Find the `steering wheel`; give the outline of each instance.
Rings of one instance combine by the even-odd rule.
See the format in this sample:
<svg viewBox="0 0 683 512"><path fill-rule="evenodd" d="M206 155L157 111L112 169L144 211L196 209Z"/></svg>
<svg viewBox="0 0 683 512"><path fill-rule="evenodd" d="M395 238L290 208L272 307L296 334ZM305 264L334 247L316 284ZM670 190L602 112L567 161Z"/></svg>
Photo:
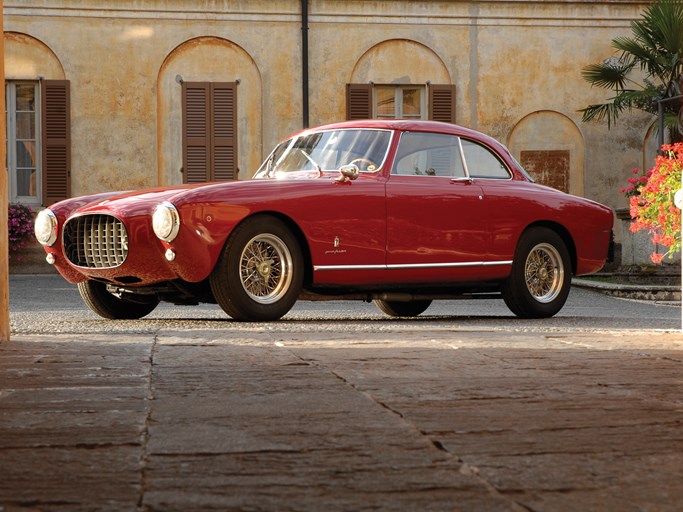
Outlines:
<svg viewBox="0 0 683 512"><path fill-rule="evenodd" d="M357 162L367 164L366 166L366 170L371 172L376 170L378 167L374 162L368 159L364 158L357 158L353 160L347 165L356 165Z"/></svg>

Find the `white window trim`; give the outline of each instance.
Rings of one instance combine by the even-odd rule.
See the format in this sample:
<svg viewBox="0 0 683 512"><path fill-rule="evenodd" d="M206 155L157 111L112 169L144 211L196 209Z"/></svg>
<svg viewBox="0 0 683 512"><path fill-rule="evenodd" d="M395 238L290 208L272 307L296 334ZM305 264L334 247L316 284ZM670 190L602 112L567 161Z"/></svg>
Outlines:
<svg viewBox="0 0 683 512"><path fill-rule="evenodd" d="M378 103L377 94L373 94L373 117L379 119L417 119L424 120L428 118L427 105L427 99L428 93L426 85L418 84L404 84L400 85L388 84L376 84L375 87L394 87L394 102L395 108L393 116L378 114ZM420 113L419 117L414 115L406 118L403 114L403 89L420 89Z"/></svg>
<svg viewBox="0 0 683 512"><path fill-rule="evenodd" d="M41 109L41 95L40 82L27 80L7 80L6 85L5 95L6 103L6 141L9 203L20 203L33 206L40 206L42 202L42 170ZM16 85L33 84L35 93L35 130L36 152L35 156L36 172L36 196L17 196L17 179L16 172L17 168L16 137L17 122L15 104L16 106Z"/></svg>

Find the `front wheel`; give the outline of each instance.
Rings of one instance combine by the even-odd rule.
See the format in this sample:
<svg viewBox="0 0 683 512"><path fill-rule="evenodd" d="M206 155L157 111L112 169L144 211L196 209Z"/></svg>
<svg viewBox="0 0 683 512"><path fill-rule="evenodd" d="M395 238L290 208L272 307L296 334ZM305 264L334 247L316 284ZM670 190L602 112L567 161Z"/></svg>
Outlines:
<svg viewBox="0 0 683 512"><path fill-rule="evenodd" d="M432 301L430 300L417 300L405 302L380 300L378 299L373 301L376 306L384 313L390 316L397 317L412 317L417 316L424 312L430 305Z"/></svg>
<svg viewBox="0 0 683 512"><path fill-rule="evenodd" d="M210 277L210 284L214 297L223 310L235 320L256 321L267 321L276 320L285 315L295 303L301 291L303 283L303 257L297 240L284 223L274 217L260 216L246 220L233 231Z"/></svg>
<svg viewBox="0 0 683 512"><path fill-rule="evenodd" d="M509 309L516 315L523 318L545 318L553 316L563 307L569 294L571 279L570 257L564 242L556 232L546 228L532 228L523 234L519 241L513 262L511 274L504 284L502 290L504 300Z"/></svg>
<svg viewBox="0 0 683 512"><path fill-rule="evenodd" d="M107 319L139 319L149 314L156 308L160 301L156 296L150 295L144 295L124 294L120 296L114 295L108 291L104 283L89 280L77 284L81 296L86 305L94 312L100 316Z"/></svg>

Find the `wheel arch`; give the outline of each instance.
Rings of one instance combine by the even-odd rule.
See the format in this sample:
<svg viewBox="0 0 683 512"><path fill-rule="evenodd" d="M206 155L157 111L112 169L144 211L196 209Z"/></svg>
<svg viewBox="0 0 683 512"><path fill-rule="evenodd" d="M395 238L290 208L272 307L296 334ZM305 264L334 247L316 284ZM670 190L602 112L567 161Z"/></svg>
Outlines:
<svg viewBox="0 0 683 512"><path fill-rule="evenodd" d="M311 253L307 238L298 224L289 216L277 211L264 210L253 213L244 218L233 227L233 232L240 224L257 217L272 217L277 219L284 223L297 240L302 253L304 264L304 288L311 284L313 280L312 261ZM224 242L227 244L230 237Z"/></svg>
<svg viewBox="0 0 683 512"><path fill-rule="evenodd" d="M577 250L572 235L566 227L559 223L551 221L537 221L527 226L524 230L522 234L536 227L543 227L551 230L558 234L564 242L570 257L572 274L575 275L577 270Z"/></svg>

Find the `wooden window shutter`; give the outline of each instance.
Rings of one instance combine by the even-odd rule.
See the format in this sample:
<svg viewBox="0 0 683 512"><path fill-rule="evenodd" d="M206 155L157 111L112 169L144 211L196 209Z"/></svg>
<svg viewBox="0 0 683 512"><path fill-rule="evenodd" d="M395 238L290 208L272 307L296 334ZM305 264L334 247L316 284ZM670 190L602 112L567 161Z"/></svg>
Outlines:
<svg viewBox="0 0 683 512"><path fill-rule="evenodd" d="M429 119L432 120L452 123L456 123L455 98L455 85L449 84L429 84L428 90L429 92Z"/></svg>
<svg viewBox="0 0 683 512"><path fill-rule="evenodd" d="M211 145L212 171L211 181L233 180L237 179L236 128L237 123L236 112L236 83L211 83L211 96L212 102L211 117L212 141Z"/></svg>
<svg viewBox="0 0 683 512"><path fill-rule="evenodd" d="M183 136L183 181L187 183L205 182L209 180L210 150L210 137L209 133L210 121L208 106L210 83L182 82Z"/></svg>
<svg viewBox="0 0 683 512"><path fill-rule="evenodd" d="M372 118L372 94L373 88L372 84L347 84L346 91L347 113L347 120L367 119Z"/></svg>
<svg viewBox="0 0 683 512"><path fill-rule="evenodd" d="M42 199L45 207L70 197L71 152L70 107L70 82L63 80L42 80L41 85L41 124L42 146Z"/></svg>
<svg viewBox="0 0 683 512"><path fill-rule="evenodd" d="M236 83L182 82L183 133L183 160L184 182L189 183L237 179L236 94Z"/></svg>

